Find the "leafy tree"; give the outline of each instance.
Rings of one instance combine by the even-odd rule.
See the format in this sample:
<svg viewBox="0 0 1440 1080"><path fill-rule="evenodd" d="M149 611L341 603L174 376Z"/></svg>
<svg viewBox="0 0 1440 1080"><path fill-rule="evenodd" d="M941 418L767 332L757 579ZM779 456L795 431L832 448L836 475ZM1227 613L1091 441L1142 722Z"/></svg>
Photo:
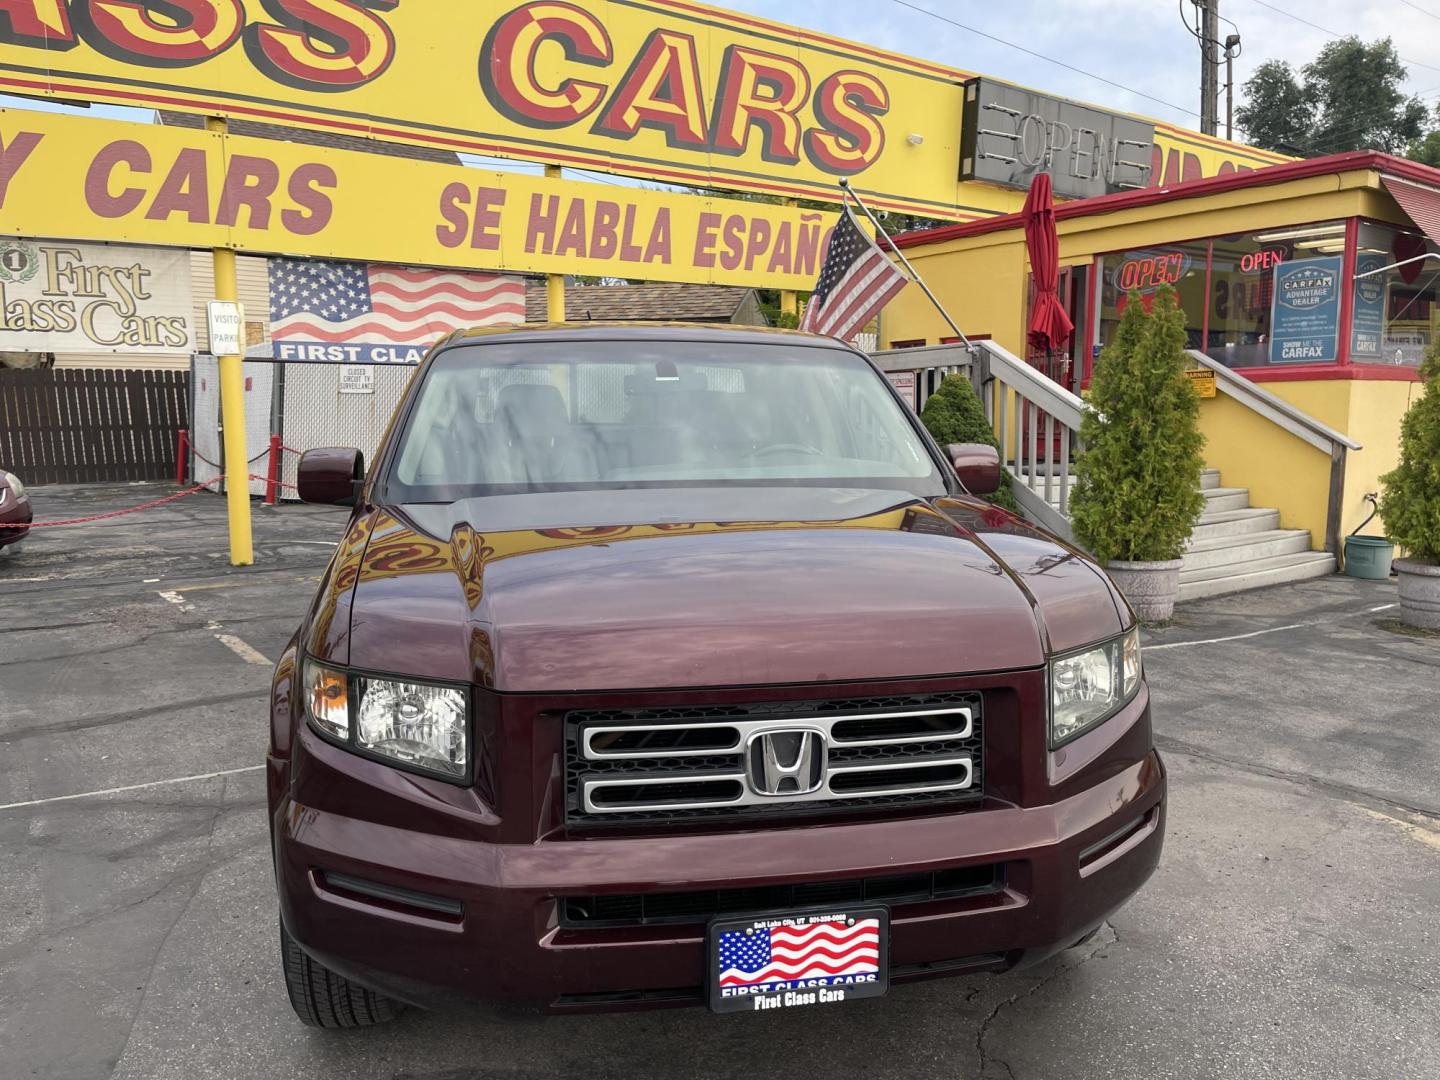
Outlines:
<svg viewBox="0 0 1440 1080"><path fill-rule="evenodd" d="M942 448L954 443L983 443L1000 449L992 427L985 416L983 406L968 378L962 375L952 375L945 378L936 392L928 398L921 412L922 423ZM1010 488L1008 477L1002 474L1002 483L995 493L984 497L993 504L1016 513L1021 512Z"/></svg>
<svg viewBox="0 0 1440 1080"><path fill-rule="evenodd" d="M1383 494L1379 506L1388 537L1404 548L1410 559L1440 564L1440 339L1432 343L1421 371L1426 388L1405 414L1401 429L1401 455L1398 467L1381 478Z"/></svg>
<svg viewBox="0 0 1440 1080"><path fill-rule="evenodd" d="M1315 108L1315 122L1310 141L1312 149L1321 154L1368 148L1398 155L1423 134L1429 111L1420 99L1405 94L1401 87L1408 73L1389 38L1367 44L1352 36L1325 44L1315 61L1303 68L1306 94Z"/></svg>
<svg viewBox="0 0 1440 1080"><path fill-rule="evenodd" d="M1407 150L1405 156L1419 162L1435 167L1440 167L1440 105L1436 105L1434 116L1437 126L1421 138L1413 142Z"/></svg>
<svg viewBox="0 0 1440 1080"><path fill-rule="evenodd" d="M1425 137L1429 114L1423 102L1401 90L1408 73L1390 38L1367 43L1353 36L1326 43L1314 61L1301 68L1300 79L1288 64L1274 60L1261 64L1242 88L1245 100L1236 115L1250 142L1267 149L1306 155L1320 155L1367 148L1400 155Z"/></svg>
<svg viewBox="0 0 1440 1080"><path fill-rule="evenodd" d="M1076 537L1102 561L1164 561L1179 558L1205 502L1199 488L1204 439L1197 427L1198 399L1185 374L1186 322L1173 289L1164 288L1147 314L1138 294L1132 293L1114 342L1104 350L1095 367L1080 437L1084 447L1076 462L1077 484L1069 504Z"/></svg>
<svg viewBox="0 0 1440 1080"><path fill-rule="evenodd" d="M1236 110L1236 117L1249 142L1262 148L1282 152L1294 152L1308 142L1314 119L1312 105L1290 65L1282 61L1271 60L1260 64L1242 88L1245 100Z"/></svg>

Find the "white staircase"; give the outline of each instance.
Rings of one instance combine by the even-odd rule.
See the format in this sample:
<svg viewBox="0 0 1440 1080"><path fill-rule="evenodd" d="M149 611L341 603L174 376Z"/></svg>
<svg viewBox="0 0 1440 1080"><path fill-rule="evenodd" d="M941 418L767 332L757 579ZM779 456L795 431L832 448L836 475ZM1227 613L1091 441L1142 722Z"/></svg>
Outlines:
<svg viewBox="0 0 1440 1080"><path fill-rule="evenodd" d="M1179 600L1189 600L1326 576L1336 571L1335 557L1327 552L1311 550L1311 533L1307 530L1281 528L1279 510L1250 507L1249 489L1222 487L1219 471L1206 469L1202 474L1201 487L1207 503L1186 547L1181 571Z"/></svg>
<svg viewBox="0 0 1440 1080"><path fill-rule="evenodd" d="M1079 451L1082 422L1089 407L1081 398L994 342L986 339L969 346L953 344L877 352L872 357L884 372L913 372L918 409L946 376L964 373L974 384L997 435L1005 468L1024 515L1065 539L1073 539L1068 504L1073 485L1072 454ZM1224 487L1218 471L1206 470L1200 482L1207 503L1186 547L1180 578L1179 599L1188 600L1325 576L1336 570L1334 555L1313 549L1310 531L1283 528L1278 510L1251 507L1249 489ZM1360 444L1207 356L1191 350L1190 365L1213 372L1218 393L1329 459L1330 493L1326 509L1325 546L1339 547L1340 508L1347 453L1363 449Z"/></svg>
<svg viewBox="0 0 1440 1080"><path fill-rule="evenodd" d="M1208 468L1201 475L1201 489L1207 503L1186 547L1181 571L1179 600L1190 600L1326 576L1337 570L1332 554L1312 550L1309 530L1281 528L1279 510L1251 507L1249 489L1222 486L1220 472ZM1024 471L1017 479L1045 499L1045 476ZM1060 477L1052 476L1049 503L1058 509ZM1073 487L1073 474L1065 487Z"/></svg>

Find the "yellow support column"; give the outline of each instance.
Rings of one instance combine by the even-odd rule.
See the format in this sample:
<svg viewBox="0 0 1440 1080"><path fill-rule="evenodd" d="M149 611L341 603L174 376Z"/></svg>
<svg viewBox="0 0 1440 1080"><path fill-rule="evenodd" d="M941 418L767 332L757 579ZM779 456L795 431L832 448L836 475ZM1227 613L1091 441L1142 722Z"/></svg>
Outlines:
<svg viewBox="0 0 1440 1080"><path fill-rule="evenodd" d="M780 294L780 307L782 314L798 315L798 306L797 293L792 290L782 290ZM798 200L794 198L784 198L783 205L790 207L798 206Z"/></svg>
<svg viewBox="0 0 1440 1080"><path fill-rule="evenodd" d="M547 322L565 322L564 274L548 274L546 278L547 314ZM545 177L559 179L562 175L561 166L547 165L544 167Z"/></svg>
<svg viewBox="0 0 1440 1080"><path fill-rule="evenodd" d="M217 356L220 384L229 533L230 561L233 566L246 566L254 563L244 402L243 361L240 355ZM234 250L216 247L213 251L214 299L222 301L238 302L238 289ZM207 131L223 133L227 130L224 118L210 117L206 121Z"/></svg>

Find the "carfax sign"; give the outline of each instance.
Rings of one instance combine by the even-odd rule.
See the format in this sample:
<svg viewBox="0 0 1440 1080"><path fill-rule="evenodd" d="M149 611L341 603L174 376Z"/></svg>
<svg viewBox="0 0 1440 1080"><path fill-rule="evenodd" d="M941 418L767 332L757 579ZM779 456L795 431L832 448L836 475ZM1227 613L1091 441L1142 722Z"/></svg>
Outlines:
<svg viewBox="0 0 1440 1080"><path fill-rule="evenodd" d="M1377 359L1381 356L1385 313L1385 276L1378 272L1388 263L1385 256L1372 253L1358 255L1356 261L1352 313L1351 355L1354 360Z"/></svg>
<svg viewBox="0 0 1440 1080"><path fill-rule="evenodd" d="M1283 262L1275 267L1272 309L1270 363L1322 363L1337 360L1342 259L1337 256Z"/></svg>

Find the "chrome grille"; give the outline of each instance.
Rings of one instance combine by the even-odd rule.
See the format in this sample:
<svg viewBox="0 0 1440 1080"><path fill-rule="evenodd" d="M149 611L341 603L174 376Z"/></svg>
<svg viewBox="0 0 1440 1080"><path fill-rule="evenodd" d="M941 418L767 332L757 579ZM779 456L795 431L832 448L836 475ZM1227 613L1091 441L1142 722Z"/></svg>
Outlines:
<svg viewBox="0 0 1440 1080"><path fill-rule="evenodd" d="M977 798L982 792L982 707L978 693L951 693L826 701L571 712L565 716L567 813L570 820L618 824L642 820L761 814ZM766 750L798 755L798 746L815 739L805 760L781 760L779 772L806 775L771 785L776 775L764 766Z"/></svg>

